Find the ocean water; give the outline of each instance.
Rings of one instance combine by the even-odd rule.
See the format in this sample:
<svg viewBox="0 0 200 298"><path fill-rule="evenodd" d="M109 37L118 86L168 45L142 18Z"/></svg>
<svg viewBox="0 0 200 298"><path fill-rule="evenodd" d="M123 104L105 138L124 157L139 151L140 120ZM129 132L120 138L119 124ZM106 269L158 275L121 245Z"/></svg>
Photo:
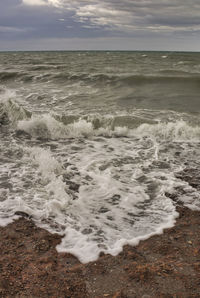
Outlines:
<svg viewBox="0 0 200 298"><path fill-rule="evenodd" d="M57 246L57 250L73 253L84 263L96 260L101 252L117 255L125 244L135 245L141 240L157 233L162 233L163 229L174 225L177 217L175 197L189 208L200 210L200 193L176 174L185 169L200 169L200 53L154 52L13 52L0 54L0 225L4 226L19 217L19 212L24 212L30 215L36 224L50 231L64 235L61 244Z"/></svg>

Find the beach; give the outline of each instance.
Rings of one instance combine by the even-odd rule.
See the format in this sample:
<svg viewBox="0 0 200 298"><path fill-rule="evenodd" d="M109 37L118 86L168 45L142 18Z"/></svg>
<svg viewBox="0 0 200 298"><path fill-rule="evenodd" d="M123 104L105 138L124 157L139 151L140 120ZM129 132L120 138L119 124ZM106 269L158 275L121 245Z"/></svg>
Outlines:
<svg viewBox="0 0 200 298"><path fill-rule="evenodd" d="M129 298L138 297L177 297L199 297L200 287L200 237L199 233L200 219L200 212L196 211L192 211L184 207L178 207L179 216L175 227L165 230L163 234L154 236L142 242L136 247L125 246L122 252L116 257L102 254L98 261L82 264L72 255L65 253L58 253L54 247L60 242L60 236L51 234L44 230L36 227L32 221L23 217L4 228L0 228L0 247L1 251L0 262L1 266L0 283L0 297L64 297L87 297L91 298L116 297L125 297Z"/></svg>
<svg viewBox="0 0 200 298"><path fill-rule="evenodd" d="M176 203L179 216L174 227L165 230L163 234L154 236L140 243L136 246L125 246L120 254L115 257L109 255L101 254L97 261L81 264L77 258L67 253L58 253L54 247L61 242L61 236L56 234L50 234L46 230L36 227L32 220L25 213L21 214L21 218L15 221L4 228L0 227L0 247L1 251L0 262L1 266L0 285L0 297L81 297L97 298L110 297L114 298L153 297L181 297L199 297L200 289L200 236L199 232L200 222L200 212L190 210L174 197L173 199ZM198 177L194 177L192 171L178 174L199 190Z"/></svg>

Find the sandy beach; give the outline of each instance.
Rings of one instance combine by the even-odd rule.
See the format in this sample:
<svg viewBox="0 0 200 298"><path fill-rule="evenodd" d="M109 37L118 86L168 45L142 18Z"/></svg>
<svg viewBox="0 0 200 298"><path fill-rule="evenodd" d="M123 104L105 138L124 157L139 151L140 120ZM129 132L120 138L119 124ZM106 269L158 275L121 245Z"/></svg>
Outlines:
<svg viewBox="0 0 200 298"><path fill-rule="evenodd" d="M101 255L98 261L83 265L73 256L66 253L62 254L58 254L55 247L60 241L61 237L57 235L52 235L46 231L35 226L33 222L23 217L6 227L0 229L0 247L1 251L0 262L1 266L0 283L0 297L88 297L131 297L182 297L199 297L200 289L200 237L199 233L200 219L200 212L190 210L184 207L178 207L177 209L180 215L174 228L168 229L161 235L154 236L142 242L136 247L125 246L123 252L116 257L108 255Z"/></svg>

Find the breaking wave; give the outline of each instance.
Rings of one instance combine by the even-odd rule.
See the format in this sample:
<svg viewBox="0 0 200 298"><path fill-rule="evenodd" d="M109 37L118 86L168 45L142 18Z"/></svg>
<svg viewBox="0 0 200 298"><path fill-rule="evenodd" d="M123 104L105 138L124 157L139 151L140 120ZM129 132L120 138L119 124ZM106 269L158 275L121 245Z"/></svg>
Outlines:
<svg viewBox="0 0 200 298"><path fill-rule="evenodd" d="M149 137L158 141L162 140L183 141L200 141L200 128L199 121L191 122L176 116L176 114L172 115L174 119L170 121L155 119L155 120L142 116L127 114L121 114L113 115L109 114L105 115L95 114L82 115L74 114L63 114L61 115L52 113L42 114L41 115L33 114L22 106L14 99L16 96L14 91L7 90L1 95L0 102L0 124L3 125L9 124L13 125L18 132L24 132L35 138L46 139L57 139L82 137L89 138L94 136L115 137L133 137L140 138Z"/></svg>
<svg viewBox="0 0 200 298"><path fill-rule="evenodd" d="M141 240L156 234L162 233L163 229L173 226L178 215L176 211L175 204L169 195L175 193L186 206L199 210L199 197L194 188L178 178L174 173L183 168L183 164L187 155L193 156L198 147L200 139L200 127L197 120L193 125L188 121L174 118L170 122L150 119L129 114L104 115L96 114L81 115L53 114L31 114L23 108L12 98L16 97L12 92L7 99L1 99L1 104L11 127L22 133L29 134L32 138L22 139L26 145L22 146L18 137L19 144L9 144L9 137L4 149L5 156L1 165L5 169L4 161L8 162L8 169L13 173L9 179L10 189L1 188L3 200L0 204L1 210L0 224L7 224L19 214L24 212L31 216L36 223L52 232L57 232L63 235L61 244L56 247L59 252L69 252L75 255L84 263L96 260L101 252L117 255L123 248L125 244L135 245ZM14 159L21 156L18 164L9 161L10 152Z"/></svg>
<svg viewBox="0 0 200 298"><path fill-rule="evenodd" d="M200 126L188 124L187 122L182 120L171 122L164 122L164 123L137 117L125 116L109 116L105 117L94 115L80 117L76 120L73 120L74 117L69 116L68 121L66 115L64 122L69 124L65 124L49 114L46 114L41 116L33 116L29 119L19 121L17 127L18 131L23 131L35 138L48 139L70 138L99 136L110 137L135 137L139 138L146 137L150 137L159 141L162 140L185 141L200 141Z"/></svg>
<svg viewBox="0 0 200 298"><path fill-rule="evenodd" d="M47 209L53 213L53 210L58 209L62 209L67 207L70 200L70 197L68 193L67 195L67 189L66 185L63 180L62 171L62 166L51 154L49 150L47 150L37 147L33 147L35 148L28 148L27 151L29 154L33 162L38 166L38 170L39 172L42 176L42 182L48 195L51 197L53 196L53 199L48 201L50 205L49 205Z"/></svg>
<svg viewBox="0 0 200 298"><path fill-rule="evenodd" d="M26 119L31 117L31 112L30 112L17 103L17 101L13 99L14 97L15 99L16 95L14 91L6 90L1 94L0 99L0 125L10 124L8 123L16 124L18 120Z"/></svg>

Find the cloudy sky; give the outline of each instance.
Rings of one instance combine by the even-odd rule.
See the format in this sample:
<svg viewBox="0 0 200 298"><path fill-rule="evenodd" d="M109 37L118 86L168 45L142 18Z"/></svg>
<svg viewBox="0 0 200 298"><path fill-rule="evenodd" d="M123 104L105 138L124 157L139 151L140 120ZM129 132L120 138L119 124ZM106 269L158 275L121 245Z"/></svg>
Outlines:
<svg viewBox="0 0 200 298"><path fill-rule="evenodd" d="M0 50L90 50L102 50L106 49L115 50L175 50L200 51L200 0L0 0Z"/></svg>

